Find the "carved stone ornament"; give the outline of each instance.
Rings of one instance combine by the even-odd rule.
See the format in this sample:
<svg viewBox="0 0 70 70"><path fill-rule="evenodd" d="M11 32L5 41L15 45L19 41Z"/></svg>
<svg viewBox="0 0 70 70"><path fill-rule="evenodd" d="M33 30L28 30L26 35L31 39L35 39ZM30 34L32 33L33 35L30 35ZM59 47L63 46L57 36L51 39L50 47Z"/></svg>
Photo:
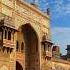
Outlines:
<svg viewBox="0 0 70 70"><path fill-rule="evenodd" d="M3 65L0 69L1 70L8 70L7 66Z"/></svg>

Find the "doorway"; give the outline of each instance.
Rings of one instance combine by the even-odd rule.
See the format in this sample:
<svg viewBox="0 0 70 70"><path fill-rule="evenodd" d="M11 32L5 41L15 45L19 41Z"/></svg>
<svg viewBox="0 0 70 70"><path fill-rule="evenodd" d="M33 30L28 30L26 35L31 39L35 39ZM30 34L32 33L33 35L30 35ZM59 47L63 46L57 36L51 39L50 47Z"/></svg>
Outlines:
<svg viewBox="0 0 70 70"><path fill-rule="evenodd" d="M26 24L22 26L22 30L25 43L25 70L39 70L40 69L40 65L39 52L38 42L38 38L37 34L33 28L30 26L32 25Z"/></svg>

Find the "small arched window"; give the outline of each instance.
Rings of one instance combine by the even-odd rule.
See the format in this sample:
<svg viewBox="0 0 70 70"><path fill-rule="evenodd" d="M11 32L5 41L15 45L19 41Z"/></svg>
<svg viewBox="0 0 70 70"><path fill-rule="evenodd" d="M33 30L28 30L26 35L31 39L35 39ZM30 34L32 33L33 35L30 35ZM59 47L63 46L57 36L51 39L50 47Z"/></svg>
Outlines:
<svg viewBox="0 0 70 70"><path fill-rule="evenodd" d="M23 52L24 48L24 43L22 41L21 46L21 52Z"/></svg>
<svg viewBox="0 0 70 70"><path fill-rule="evenodd" d="M16 50L17 52L19 48L19 44L17 40L16 45Z"/></svg>

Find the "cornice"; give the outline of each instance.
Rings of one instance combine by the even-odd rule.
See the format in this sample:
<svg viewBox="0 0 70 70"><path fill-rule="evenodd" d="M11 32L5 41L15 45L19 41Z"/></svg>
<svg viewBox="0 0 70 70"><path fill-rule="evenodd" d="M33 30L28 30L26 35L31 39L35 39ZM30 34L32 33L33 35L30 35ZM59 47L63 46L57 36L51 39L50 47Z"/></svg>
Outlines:
<svg viewBox="0 0 70 70"><path fill-rule="evenodd" d="M44 17L48 19L49 19L51 18L47 15L46 15L37 8L24 1L23 2L20 0L15 0L17 1L23 5L31 9L39 14Z"/></svg>

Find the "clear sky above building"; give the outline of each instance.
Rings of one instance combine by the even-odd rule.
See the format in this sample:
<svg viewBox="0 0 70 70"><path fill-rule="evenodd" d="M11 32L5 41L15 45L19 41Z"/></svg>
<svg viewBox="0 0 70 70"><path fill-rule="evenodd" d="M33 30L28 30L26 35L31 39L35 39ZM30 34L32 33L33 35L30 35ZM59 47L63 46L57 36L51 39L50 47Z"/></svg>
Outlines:
<svg viewBox="0 0 70 70"><path fill-rule="evenodd" d="M46 0L47 2L47 4L45 4L49 6L47 7L50 7L51 13L51 24L52 30L51 28L52 34L52 41L55 43L60 45L61 51L62 54L66 54L66 51L65 50L67 46L67 44L70 44L70 0ZM45 5L44 3L43 5ZM44 6L46 7L48 6ZM45 0L43 0L43 1L44 1Z"/></svg>
<svg viewBox="0 0 70 70"><path fill-rule="evenodd" d="M62 54L66 54L66 51L65 50L67 46L67 44L70 44L70 0L38 0L38 4L40 8L42 11L46 11L46 9L49 7L51 12L51 27L52 27L51 30L52 31L52 41L56 44L60 45L61 51ZM29 0L30 1L30 0ZM31 1L32 1L32 0Z"/></svg>

